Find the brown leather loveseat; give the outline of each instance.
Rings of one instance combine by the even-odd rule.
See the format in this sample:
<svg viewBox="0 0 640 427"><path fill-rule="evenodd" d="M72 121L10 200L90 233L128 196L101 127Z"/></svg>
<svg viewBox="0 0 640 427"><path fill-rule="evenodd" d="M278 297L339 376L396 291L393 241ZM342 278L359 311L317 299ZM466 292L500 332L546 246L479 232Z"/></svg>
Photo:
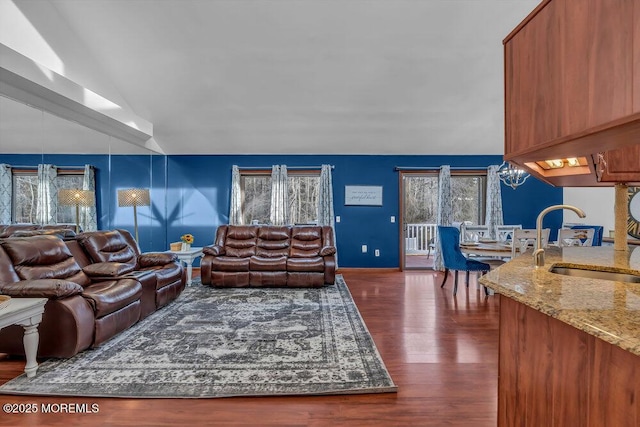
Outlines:
<svg viewBox="0 0 640 427"><path fill-rule="evenodd" d="M280 287L316 287L335 284L335 256L336 250L332 228L328 226L281 226L257 225L245 226L223 225L218 227L214 244L203 249L204 255L201 262L201 272L202 284L221 287L260 287L265 286Z"/></svg>
<svg viewBox="0 0 640 427"><path fill-rule="evenodd" d="M163 253L140 254L137 245L128 232L121 230L81 233L76 240L64 241L58 236L46 235L0 239L0 293L16 297L44 297L49 299L39 329L40 335L38 357L69 357L90 347L98 346L177 297L184 288L186 279L182 266L173 254ZM22 342L23 329L17 325L0 330L0 353L24 355ZM101 251L102 259L96 254Z"/></svg>

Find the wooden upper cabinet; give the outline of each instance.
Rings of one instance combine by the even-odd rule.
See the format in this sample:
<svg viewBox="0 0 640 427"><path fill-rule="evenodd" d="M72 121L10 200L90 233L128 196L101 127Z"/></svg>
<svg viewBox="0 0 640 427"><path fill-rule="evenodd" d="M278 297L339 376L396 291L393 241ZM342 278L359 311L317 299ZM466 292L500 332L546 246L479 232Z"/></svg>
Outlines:
<svg viewBox="0 0 640 427"><path fill-rule="evenodd" d="M562 117L562 97L558 96L563 86L561 61L560 30L561 17L564 13L563 0L557 0L548 4L509 41L505 44L506 148L506 152L517 152L562 136L560 125Z"/></svg>
<svg viewBox="0 0 640 427"><path fill-rule="evenodd" d="M591 156L597 153L640 144L640 0L545 0L504 40L505 68L505 159L525 167L527 163L557 158ZM538 177L554 184L554 179L535 173ZM640 158L634 164L640 175ZM636 153L637 149L632 147L628 152Z"/></svg>
<svg viewBox="0 0 640 427"><path fill-rule="evenodd" d="M604 153L604 163L600 164L599 173L601 170L601 182L640 182L640 144L634 146L626 147L621 149L608 151Z"/></svg>

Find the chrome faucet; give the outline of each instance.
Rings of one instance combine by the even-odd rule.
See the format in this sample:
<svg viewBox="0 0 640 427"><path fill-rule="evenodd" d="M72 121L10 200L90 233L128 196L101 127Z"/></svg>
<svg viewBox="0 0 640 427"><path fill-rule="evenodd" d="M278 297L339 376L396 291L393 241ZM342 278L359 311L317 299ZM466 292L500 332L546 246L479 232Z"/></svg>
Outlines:
<svg viewBox="0 0 640 427"><path fill-rule="evenodd" d="M544 250L542 246L542 225L544 216L548 213L554 210L565 209L571 210L575 212L580 218L584 218L586 215L583 210L573 206L569 205L553 205L548 207L541 211L537 218L536 225L536 248L534 252L533 251L533 256L536 267L544 266L545 263L544 258Z"/></svg>

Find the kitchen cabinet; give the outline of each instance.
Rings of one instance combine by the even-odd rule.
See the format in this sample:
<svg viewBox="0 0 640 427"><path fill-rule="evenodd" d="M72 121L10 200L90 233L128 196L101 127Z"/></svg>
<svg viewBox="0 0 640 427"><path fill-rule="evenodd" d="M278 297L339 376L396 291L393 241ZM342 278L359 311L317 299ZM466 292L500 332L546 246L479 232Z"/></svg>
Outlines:
<svg viewBox="0 0 640 427"><path fill-rule="evenodd" d="M502 297L500 303L500 337L498 403L498 426L521 425L524 419L528 425L541 426L623 426L636 427L640 423L640 357L617 347L507 297Z"/></svg>
<svg viewBox="0 0 640 427"><path fill-rule="evenodd" d="M640 30L640 0L544 0L504 41L505 72L505 159L527 169L536 176L555 185L597 185L595 160L598 152L603 154L611 173L601 175L602 181L628 180L640 181L640 156L630 157L615 150L630 148L629 154L637 153L640 142ZM582 156L581 166L573 168L547 169L543 162L550 159L563 159Z"/></svg>
<svg viewBox="0 0 640 427"><path fill-rule="evenodd" d="M602 182L635 182L640 181L640 145L636 145L621 149L605 152L602 158L596 159L597 163L596 168Z"/></svg>

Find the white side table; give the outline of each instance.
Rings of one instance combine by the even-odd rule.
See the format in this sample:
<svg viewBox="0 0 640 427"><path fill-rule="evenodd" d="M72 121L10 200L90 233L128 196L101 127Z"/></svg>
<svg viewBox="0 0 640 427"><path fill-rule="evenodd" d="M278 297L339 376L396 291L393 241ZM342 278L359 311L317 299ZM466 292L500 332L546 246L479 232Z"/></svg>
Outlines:
<svg viewBox="0 0 640 427"><path fill-rule="evenodd" d="M187 285L191 285L192 281L192 265L194 260L203 255L203 247L192 247L186 251L168 251L175 254L176 254L179 260L185 263L187 270Z"/></svg>
<svg viewBox="0 0 640 427"><path fill-rule="evenodd" d="M39 341L38 325L41 322L45 304L49 300L46 298L12 298L8 306L0 309L0 329L13 325L21 325L24 329L23 343L25 350L26 361L25 372L28 377L35 377L38 366L36 358Z"/></svg>

